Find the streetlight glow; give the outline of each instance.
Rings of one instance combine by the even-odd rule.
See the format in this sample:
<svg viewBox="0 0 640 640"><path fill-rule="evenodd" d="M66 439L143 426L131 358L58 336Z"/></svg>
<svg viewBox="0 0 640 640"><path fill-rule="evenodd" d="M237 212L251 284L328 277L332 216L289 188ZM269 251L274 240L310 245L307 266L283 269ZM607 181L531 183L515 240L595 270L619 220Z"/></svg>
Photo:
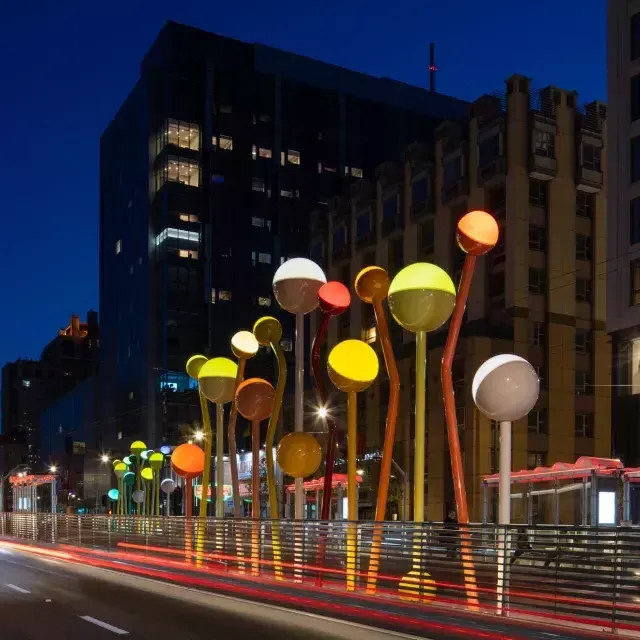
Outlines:
<svg viewBox="0 0 640 640"><path fill-rule="evenodd" d="M364 469L359 469L356 471L357 475L361 476L364 475L365 471Z"/></svg>
<svg viewBox="0 0 640 640"><path fill-rule="evenodd" d="M195 440L200 441L204 439L204 432L199 430L194 433L194 436Z"/></svg>
<svg viewBox="0 0 640 640"><path fill-rule="evenodd" d="M56 473L57 469L56 465L51 465L49 469L50 472L52 473Z"/></svg>
<svg viewBox="0 0 640 640"><path fill-rule="evenodd" d="M319 418L324 419L328 416L328 411L326 407L319 407L317 411L317 414Z"/></svg>
<svg viewBox="0 0 640 640"><path fill-rule="evenodd" d="M103 454L101 457L101 461L102 463L106 463L109 462L110 459L108 455L107 454Z"/></svg>

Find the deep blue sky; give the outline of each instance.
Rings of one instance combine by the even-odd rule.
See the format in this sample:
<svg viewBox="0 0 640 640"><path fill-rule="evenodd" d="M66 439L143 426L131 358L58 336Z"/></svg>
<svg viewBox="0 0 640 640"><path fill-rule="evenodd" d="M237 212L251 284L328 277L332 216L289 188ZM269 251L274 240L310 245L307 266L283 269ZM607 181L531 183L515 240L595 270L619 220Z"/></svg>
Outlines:
<svg viewBox="0 0 640 640"><path fill-rule="evenodd" d="M98 218L98 149L100 134L137 79L140 60L165 21L171 19L244 40L260 42L375 75L386 76L417 85L426 85L429 40L436 41L439 91L467 99L504 88L503 80L515 71L530 76L538 87L551 84L580 92L579 102L605 98L605 0L539 0L533 5L523 0L463 1L407 0L398 2L351 0L317 2L313 0L172 1L114 0L108 2L20 0L4 2L0 22L0 57L2 61L0 161L0 272L2 276L2 312L0 316L0 364L18 357L38 357L41 349L73 311L82 314L98 304L97 242Z"/></svg>

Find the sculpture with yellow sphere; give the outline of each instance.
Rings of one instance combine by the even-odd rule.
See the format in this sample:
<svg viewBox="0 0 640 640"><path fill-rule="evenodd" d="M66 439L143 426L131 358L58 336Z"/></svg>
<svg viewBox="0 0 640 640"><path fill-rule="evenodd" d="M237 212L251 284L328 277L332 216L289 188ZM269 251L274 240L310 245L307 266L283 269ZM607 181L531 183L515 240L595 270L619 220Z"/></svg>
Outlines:
<svg viewBox="0 0 640 640"><path fill-rule="evenodd" d="M142 453L147 450L146 444L142 441L133 441L130 447L131 454L129 457L131 462L133 463L135 458L136 484L137 497L140 497L141 487ZM142 502L134 500L137 505L137 514L142 515Z"/></svg>
<svg viewBox="0 0 640 640"><path fill-rule="evenodd" d="M395 276L390 285L388 297L390 310L394 318L403 328L416 334L415 433L414 484L414 521L421 524L424 520L424 498L426 414L426 392L427 332L436 330L448 321L454 308L456 294L454 285L449 275L438 266L430 263L415 263L404 268ZM419 534L414 539L413 566L408 575L404 577L400 584L400 591L412 599L420 598L420 593L427 597L433 596L434 584L430 577L423 569L419 550L422 543Z"/></svg>
<svg viewBox="0 0 640 640"><path fill-rule="evenodd" d="M209 360L200 368L198 375L199 387L205 397L216 405L216 515L219 519L224 517L224 467L223 463L224 451L224 404L229 402L233 399L235 383L237 374L237 364L228 358L217 357ZM208 476L211 463L211 455L212 441L210 435L205 433L205 469L203 473L203 491L208 491L209 480ZM200 515L206 514L206 500L201 500L201 506Z"/></svg>
<svg viewBox="0 0 640 640"><path fill-rule="evenodd" d="M283 437L279 443L277 449L277 457L278 463L284 473L294 478L305 478L315 473L321 464L322 458L322 449L316 438L312 434L308 433L292 432Z"/></svg>
<svg viewBox="0 0 640 640"><path fill-rule="evenodd" d="M350 339L337 344L330 352L327 365L329 378L336 387L347 394L347 465L348 487L348 521L357 521L357 504L356 500L357 484L357 393L366 390L375 380L379 371L378 357L372 347L362 341ZM353 525L347 530L347 590L355 591L357 533Z"/></svg>

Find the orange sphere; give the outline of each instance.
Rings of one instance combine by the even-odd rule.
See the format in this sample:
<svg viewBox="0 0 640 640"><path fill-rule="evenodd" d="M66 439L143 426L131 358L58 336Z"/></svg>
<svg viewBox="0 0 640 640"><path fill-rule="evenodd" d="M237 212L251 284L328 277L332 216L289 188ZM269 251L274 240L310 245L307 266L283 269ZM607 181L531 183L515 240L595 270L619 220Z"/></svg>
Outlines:
<svg viewBox="0 0 640 640"><path fill-rule="evenodd" d="M203 449L196 445L192 444L182 444L173 451L171 458L171 464L173 469L178 476L188 479L194 478L201 474L204 469L205 455Z"/></svg>
<svg viewBox="0 0 640 640"><path fill-rule="evenodd" d="M284 473L295 478L302 478L310 476L319 468L322 458L322 450L316 438L309 433L295 432L287 435L279 442L277 449L277 459L280 466Z"/></svg>
<svg viewBox="0 0 640 640"><path fill-rule="evenodd" d="M249 378L241 383L236 390L235 399L237 409L241 416L248 420L255 421L260 421L265 420L270 417L272 411L275 394L274 387L266 380L259 378Z"/></svg>
<svg viewBox="0 0 640 640"><path fill-rule="evenodd" d="M495 246L498 241L499 235L499 227L494 217L485 211L477 210L468 213L463 216L458 223L457 228L457 241L460 247L465 253L476 256L480 256L486 254Z"/></svg>
<svg viewBox="0 0 640 640"><path fill-rule="evenodd" d="M357 294L363 302L371 304L376 296L379 300L383 300L387 297L390 285L390 279L386 271L382 268L378 266L367 266L358 273L355 282L355 288Z"/></svg>

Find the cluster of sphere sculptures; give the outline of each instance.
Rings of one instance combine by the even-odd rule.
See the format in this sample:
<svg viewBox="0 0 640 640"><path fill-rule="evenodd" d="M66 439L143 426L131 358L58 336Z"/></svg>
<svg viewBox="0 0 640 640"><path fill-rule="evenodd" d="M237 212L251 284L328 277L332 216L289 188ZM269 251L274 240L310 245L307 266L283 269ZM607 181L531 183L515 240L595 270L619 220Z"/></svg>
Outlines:
<svg viewBox="0 0 640 640"><path fill-rule="evenodd" d="M458 520L463 526L469 522L464 476L456 418L451 369L477 258L489 252L498 241L498 226L494 217L483 211L473 211L463 216L457 224L457 243L466 256L458 289L446 271L435 264L420 262L403 267L392 279L380 266L371 265L361 269L354 282L355 293L366 304L372 304L386 372L390 382L388 408L375 515L376 521L384 520L398 410L400 383L383 302L386 298L393 321L416 336L415 441L413 515L416 522L424 520L425 441L427 334L450 322L442 363L441 378ZM259 518L259 431L261 421L268 420L265 450L270 517L278 518L279 510L273 453L287 375L287 365L281 345L282 326L274 316L258 318L251 330L241 330L232 337L230 347L238 363L226 357L191 356L186 365L187 374L198 383L204 429L204 449L194 444L182 444L173 451L170 464L175 474L188 480L201 475L203 487L208 488L213 439L208 403L216 404L216 513L221 517L223 496L224 404L231 403L228 425L230 469L235 515L240 517L235 427L238 414L251 422L253 471L252 484L252 517ZM329 519L336 438L320 355L331 319L347 311L352 301L348 285L336 281L328 282L320 266L305 258L292 258L278 268L273 279L273 294L282 309L296 316L295 363L295 425L283 425L288 432L277 445L277 460L284 473L296 480L296 518L302 518L303 492L302 479L313 475L322 465L323 451L315 436L303 430L304 338L304 317L319 308L322 315L312 344L311 365L318 401L326 421L327 438L322 519ZM473 398L482 413L505 424L525 416L537 400L539 383L533 367L520 356L505 354L493 357L479 368L473 381ZM357 394L373 384L381 368L376 351L362 340L348 339L331 348L326 365L329 379L338 390L347 394L347 463L349 520L355 520ZM272 349L278 365L275 384L260 378L244 379L245 365L263 346ZM153 484L161 462L154 452L147 467L136 465L134 502L144 503L139 480ZM369 587L375 589L380 536L377 528L372 541ZM462 535L462 555L469 594L475 583L475 571L467 556L468 542ZM125 480L129 467L124 460L113 467L118 478ZM160 486L168 491L175 489L175 482L167 477ZM131 448L135 461L142 460L142 452ZM206 515L206 500L201 500L200 516ZM279 544L274 528L274 548Z"/></svg>

